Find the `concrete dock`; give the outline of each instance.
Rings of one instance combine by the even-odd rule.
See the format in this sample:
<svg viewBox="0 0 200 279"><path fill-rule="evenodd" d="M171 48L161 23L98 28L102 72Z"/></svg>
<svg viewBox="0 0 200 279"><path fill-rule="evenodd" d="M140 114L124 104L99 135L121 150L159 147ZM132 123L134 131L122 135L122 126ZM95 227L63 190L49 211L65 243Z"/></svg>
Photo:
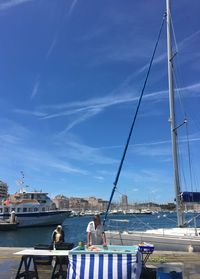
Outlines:
<svg viewBox="0 0 200 279"><path fill-rule="evenodd" d="M150 257L147 263L146 268L143 269L142 274L140 279L156 279L156 268L163 263L177 263L177 265L182 264L183 268L183 279L200 279L200 253L179 252L161 251L155 251ZM2 247L0 250L0 268L1 272L0 279L13 279L15 278L20 261L20 256L13 254L16 252L27 248L18 247L18 248ZM50 278L51 273L52 269L51 265L39 265L38 270L39 278L46 279Z"/></svg>
<svg viewBox="0 0 200 279"><path fill-rule="evenodd" d="M170 263L175 266L181 266L182 268L183 279L200 279L200 253L195 252L195 253L184 252L164 251L154 251L154 252L150 257L147 263L147 270L143 269L141 277L141 279L155 279L156 277L156 268L160 266L162 266L162 264Z"/></svg>

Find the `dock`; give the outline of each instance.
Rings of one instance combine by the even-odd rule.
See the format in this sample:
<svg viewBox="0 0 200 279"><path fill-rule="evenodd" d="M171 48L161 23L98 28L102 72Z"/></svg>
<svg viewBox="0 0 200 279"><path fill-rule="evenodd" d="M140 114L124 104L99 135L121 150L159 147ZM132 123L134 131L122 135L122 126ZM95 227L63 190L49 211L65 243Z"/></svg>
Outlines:
<svg viewBox="0 0 200 279"><path fill-rule="evenodd" d="M142 273L140 279L156 279L156 268L163 263L172 263L183 264L183 279L200 279L200 253L194 252L181 252L159 251L155 251L150 257L147 263L146 268L143 268ZM0 247L0 261L1 279L14 279L19 265L20 260L20 256L13 254L28 247ZM52 271L51 265L38 265L38 270L39 278L45 279L49 279Z"/></svg>

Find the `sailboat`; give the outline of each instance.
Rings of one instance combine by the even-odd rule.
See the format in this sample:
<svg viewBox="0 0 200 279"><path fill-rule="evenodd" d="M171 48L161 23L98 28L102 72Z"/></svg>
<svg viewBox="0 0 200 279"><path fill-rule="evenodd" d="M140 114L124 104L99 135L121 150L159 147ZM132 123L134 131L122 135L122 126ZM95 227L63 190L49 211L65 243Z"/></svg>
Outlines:
<svg viewBox="0 0 200 279"><path fill-rule="evenodd" d="M177 219L177 227L169 229L160 228L160 229L141 231L127 231L123 232L115 231L106 231L106 236L109 244L128 245L138 244L142 242L149 242L153 244L157 250L192 251L200 251L200 229L196 227L196 223L194 218L194 227L187 227L184 216L184 202L200 201L200 194L191 192L181 192L180 185L177 146L177 131L175 115L173 74L173 56L171 38L171 25L170 4L170 0L166 0L166 10L167 40L168 75L169 99L170 114L171 134L172 147L174 174L175 195ZM109 209L116 187L119 176L125 156L128 146L133 127L132 125L131 129L118 172L116 178L105 217L104 222L105 223Z"/></svg>

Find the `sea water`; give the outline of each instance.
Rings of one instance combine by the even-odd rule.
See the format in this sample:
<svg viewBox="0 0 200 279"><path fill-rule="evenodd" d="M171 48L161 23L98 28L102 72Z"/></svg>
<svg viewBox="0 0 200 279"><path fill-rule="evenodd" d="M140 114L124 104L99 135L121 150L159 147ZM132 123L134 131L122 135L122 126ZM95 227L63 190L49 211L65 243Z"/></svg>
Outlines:
<svg viewBox="0 0 200 279"><path fill-rule="evenodd" d="M176 227L176 213L162 212L150 215L143 214L135 215L109 215L106 224L106 229L110 229L122 231L127 230L142 230L156 228L167 228ZM46 227L19 228L17 231L0 231L0 247L32 247L37 244L50 244L51 242L52 233L56 226L50 226ZM86 230L88 222L92 220L92 216L84 216L82 217L72 217L66 218L62 225L64 230L65 236L65 242L69 242L78 245L79 241L86 242ZM196 215L191 213L186 216L189 221L191 219ZM200 227L199 219L197 219L197 226ZM103 216L101 218L103 221ZM193 226L193 223L190 224Z"/></svg>

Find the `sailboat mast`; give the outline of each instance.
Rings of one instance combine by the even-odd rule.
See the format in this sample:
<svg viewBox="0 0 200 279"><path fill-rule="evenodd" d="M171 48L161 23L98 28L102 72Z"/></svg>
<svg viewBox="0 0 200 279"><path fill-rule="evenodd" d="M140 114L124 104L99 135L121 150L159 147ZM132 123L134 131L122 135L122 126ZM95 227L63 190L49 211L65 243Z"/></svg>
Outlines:
<svg viewBox="0 0 200 279"><path fill-rule="evenodd" d="M175 115L174 94L173 73L173 57L171 41L171 25L170 4L170 0L166 0L167 25L167 43L168 65L168 76L169 96L170 118L171 129L172 149L173 158L174 176L175 193L176 197L176 209L177 215L178 227L183 227L184 225L184 218L180 194L180 185L179 174L178 163L177 142L176 123L175 119Z"/></svg>

